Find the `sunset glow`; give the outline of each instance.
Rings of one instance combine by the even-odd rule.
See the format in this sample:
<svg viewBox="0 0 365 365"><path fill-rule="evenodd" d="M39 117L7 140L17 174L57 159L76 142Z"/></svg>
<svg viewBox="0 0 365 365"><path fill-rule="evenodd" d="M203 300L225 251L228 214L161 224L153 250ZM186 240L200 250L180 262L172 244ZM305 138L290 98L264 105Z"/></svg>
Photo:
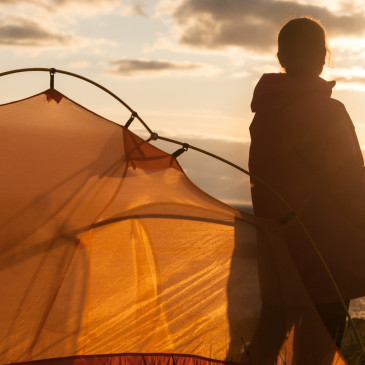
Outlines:
<svg viewBox="0 0 365 365"><path fill-rule="evenodd" d="M283 1L261 0L253 1L151 0L98 0L88 1L64 0L0 1L1 16L0 41L1 72L17 68L36 67L52 67L77 73L101 83L122 98L138 112L154 131L209 150L246 168L249 138L248 128L252 118L250 104L254 86L263 72L281 72L276 56L276 34L285 21L295 16L311 16L318 19L326 28L332 57L323 74L323 78L338 80L333 96L344 103L355 124L361 145L365 145L365 120L363 108L365 93L365 5L363 1ZM219 163L212 162L189 151L179 158L190 177L200 186L224 201L245 202L250 201L248 179ZM108 96L89 85L62 75L56 75L56 89L93 111L124 125L130 114ZM0 78L0 102L4 103L35 94L48 88L49 80L46 74L23 74ZM176 146L156 144L172 153ZM136 124L131 129L143 134L140 126Z"/></svg>

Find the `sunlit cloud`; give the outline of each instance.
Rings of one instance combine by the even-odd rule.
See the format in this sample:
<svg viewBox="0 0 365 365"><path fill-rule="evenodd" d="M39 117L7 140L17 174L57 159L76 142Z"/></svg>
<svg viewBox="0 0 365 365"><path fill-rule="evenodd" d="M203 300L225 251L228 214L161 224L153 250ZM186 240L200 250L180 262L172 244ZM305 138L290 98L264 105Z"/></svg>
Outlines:
<svg viewBox="0 0 365 365"><path fill-rule="evenodd" d="M62 45L64 46L69 45L74 41L74 37L69 34L64 34L52 31L41 25L33 19L24 17L9 16L7 17L3 17L0 22L0 45L13 46L39 46Z"/></svg>
<svg viewBox="0 0 365 365"><path fill-rule="evenodd" d="M146 5L146 1L136 0L130 0L122 4L120 13L124 16L147 16Z"/></svg>
<svg viewBox="0 0 365 365"><path fill-rule="evenodd" d="M66 48L70 50L75 47L83 47L99 45L109 46L112 42L102 37L81 35L78 29L79 19L113 10L120 2L119 0L102 0L98 1L94 0L90 1L83 0L79 1L65 0L32 0L28 1L18 0L0 0L0 9L4 15L0 20L0 46L6 46L17 52L21 52L23 48L42 51L51 48Z"/></svg>
<svg viewBox="0 0 365 365"><path fill-rule="evenodd" d="M47 6L47 4L45 0L0 0L0 6L17 6L23 4L28 4L40 6Z"/></svg>
<svg viewBox="0 0 365 365"><path fill-rule="evenodd" d="M77 36L70 32L64 32L60 30L51 22L43 24L33 18L9 15L0 19L0 47L7 47L17 52L34 50L37 55L43 51L52 48L66 48L70 51L84 47L109 46L115 45L115 42L109 40L104 38ZM31 56L30 52L28 55Z"/></svg>
<svg viewBox="0 0 365 365"><path fill-rule="evenodd" d="M118 9L121 2L120 0L53 0L46 2L49 4L47 8L51 11L56 12L62 13L63 12L68 14L72 17L82 17L97 16L103 13L109 13Z"/></svg>
<svg viewBox="0 0 365 365"><path fill-rule="evenodd" d="M74 5L80 6L91 7L89 6L96 7L103 7L111 4L115 5L120 3L120 0L0 0L0 6L4 5L7 6L15 6L23 4L27 4L34 5L42 7L49 9L53 9L59 6L76 6Z"/></svg>
<svg viewBox="0 0 365 365"><path fill-rule="evenodd" d="M242 48L262 53L273 53L275 46L277 33L281 25L290 18L298 16L311 16L320 20L331 36L362 36L365 30L365 16L363 12L357 11L347 12L343 11L339 13L332 11L323 5L316 5L315 1L310 2L257 0L253 1L219 0L206 1L202 0L182 0L174 2L168 0L162 2L158 10L158 16L170 15L174 21L173 25L178 31L178 44L193 48L214 50L218 49L222 50L233 47Z"/></svg>
<svg viewBox="0 0 365 365"><path fill-rule="evenodd" d="M341 90L350 90L365 91L365 69L358 66L347 68L337 68L329 69L324 72L322 76L326 79L331 80L336 80L336 89Z"/></svg>
<svg viewBox="0 0 365 365"><path fill-rule="evenodd" d="M86 17L99 15L102 13L109 13L116 10L121 4L121 0L0 0L0 8L2 7L8 11L18 11L27 7L28 13L36 14L35 10L41 11L45 11L49 14L53 14L55 16L62 14L67 15L72 18L81 17Z"/></svg>
<svg viewBox="0 0 365 365"><path fill-rule="evenodd" d="M120 3L120 0L51 0L50 3L54 5L76 5L94 6L101 7L105 5L112 4L116 4Z"/></svg>
<svg viewBox="0 0 365 365"><path fill-rule="evenodd" d="M188 75L192 76L201 75L208 76L220 71L212 66L200 63L182 62L162 60L134 59L121 59L110 63L111 67L107 72L124 77L150 77L171 75L184 76Z"/></svg>
<svg viewBox="0 0 365 365"><path fill-rule="evenodd" d="M331 49L334 56L342 58L343 57L351 56L351 58L358 57L364 57L365 48L364 37L353 37L349 36L347 37L339 37L331 39L329 45Z"/></svg>

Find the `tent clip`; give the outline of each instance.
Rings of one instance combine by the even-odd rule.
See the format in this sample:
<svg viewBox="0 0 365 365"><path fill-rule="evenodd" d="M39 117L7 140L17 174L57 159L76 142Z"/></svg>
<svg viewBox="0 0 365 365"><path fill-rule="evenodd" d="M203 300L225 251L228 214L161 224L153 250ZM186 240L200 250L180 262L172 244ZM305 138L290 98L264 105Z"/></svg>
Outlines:
<svg viewBox="0 0 365 365"><path fill-rule="evenodd" d="M56 69L55 68L51 68L50 71L50 89L54 89L54 76L56 72Z"/></svg>
<svg viewBox="0 0 365 365"><path fill-rule="evenodd" d="M155 141L159 139L159 137L157 133L155 132L151 132L150 136L146 141L146 142L150 142L151 140Z"/></svg>
<svg viewBox="0 0 365 365"><path fill-rule="evenodd" d="M134 119L134 118L138 116L137 112L133 111L132 112L131 117L129 119L126 123L125 126L127 128L130 126Z"/></svg>
<svg viewBox="0 0 365 365"><path fill-rule="evenodd" d="M293 211L290 212L284 217L280 219L280 223L283 225L284 225L294 218L296 217L296 213Z"/></svg>
<svg viewBox="0 0 365 365"><path fill-rule="evenodd" d="M172 157L176 158L186 151L187 151L190 146L188 145L190 144L184 143L181 148L175 151L172 155Z"/></svg>

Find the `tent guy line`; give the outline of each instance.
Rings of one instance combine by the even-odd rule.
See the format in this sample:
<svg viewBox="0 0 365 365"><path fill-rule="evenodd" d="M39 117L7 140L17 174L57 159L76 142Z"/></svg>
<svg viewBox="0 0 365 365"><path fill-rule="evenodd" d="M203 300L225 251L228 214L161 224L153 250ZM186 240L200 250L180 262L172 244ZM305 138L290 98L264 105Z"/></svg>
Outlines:
<svg viewBox="0 0 365 365"><path fill-rule="evenodd" d="M311 245L319 259L329 278L345 311L351 327L357 341L364 355L365 355L365 347L360 338L341 292L333 275L319 249L316 243L300 218L296 214L292 207L280 193L269 184L258 176L239 166L223 158L212 153L180 141L160 136L156 133L152 131L139 115L125 102L115 94L103 86L96 82L83 76L67 71L51 68L24 68L7 71L0 73L0 77L16 73L38 71L45 72L49 72L50 76L50 89L54 89L54 77L56 73L59 73L78 78L94 85L107 93L117 100L127 109L131 112L131 116L124 126L127 129L136 117L151 135L145 142L153 141L158 139L183 146L171 155L175 158L189 149L205 154L231 166L249 176L249 177L262 184L267 188L285 205L289 212L287 215L280 220L280 224L286 224L290 219L295 219L307 237Z"/></svg>

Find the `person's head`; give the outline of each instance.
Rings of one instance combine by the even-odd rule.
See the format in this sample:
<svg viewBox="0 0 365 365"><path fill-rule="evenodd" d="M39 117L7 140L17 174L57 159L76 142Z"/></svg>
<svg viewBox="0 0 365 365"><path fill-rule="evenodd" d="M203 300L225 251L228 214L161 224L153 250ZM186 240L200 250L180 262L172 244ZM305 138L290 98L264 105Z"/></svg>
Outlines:
<svg viewBox="0 0 365 365"><path fill-rule="evenodd" d="M295 77L302 77L319 76L322 72L328 50L327 49L326 34L324 28L316 21L306 17L302 17L293 19L286 23L280 31L278 37L278 49L277 56L281 65L285 70L288 75Z"/></svg>

